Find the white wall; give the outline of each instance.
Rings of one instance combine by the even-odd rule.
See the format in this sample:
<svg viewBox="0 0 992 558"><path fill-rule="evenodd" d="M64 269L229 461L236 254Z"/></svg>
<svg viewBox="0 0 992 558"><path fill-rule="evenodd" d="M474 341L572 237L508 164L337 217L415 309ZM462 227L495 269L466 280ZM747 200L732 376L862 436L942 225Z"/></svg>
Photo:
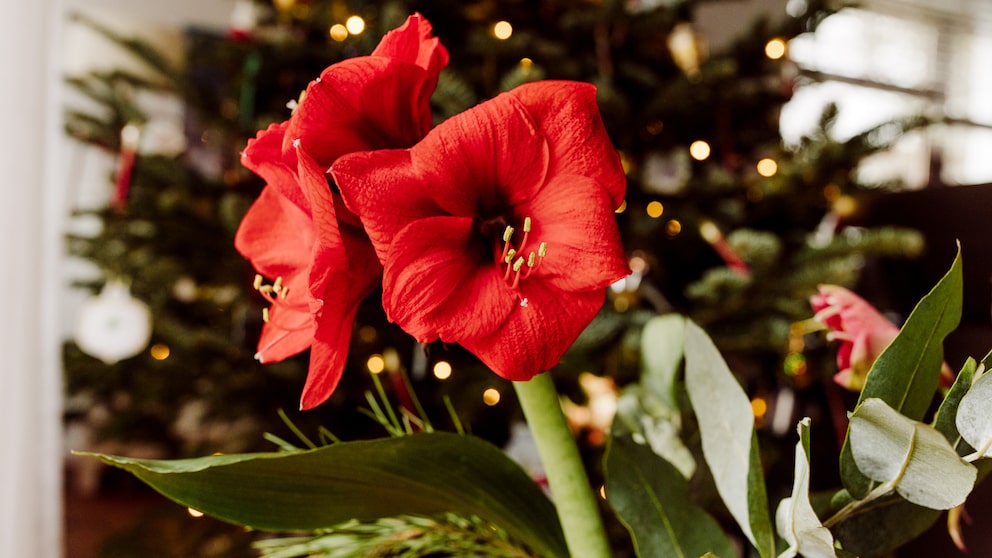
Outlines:
<svg viewBox="0 0 992 558"><path fill-rule="evenodd" d="M21 3L0 20L0 75L6 76L0 86L0 121L5 127L0 139L0 163L4 191L0 211L0 292L4 293L0 314L0 439L3 450L0 468L0 556L54 557L61 554L60 474L61 470L60 423L60 374L54 316L57 305L57 270L60 251L56 222L60 205L53 187L60 156L56 139L60 132L57 115L57 67L59 48L60 0L39 0Z"/></svg>

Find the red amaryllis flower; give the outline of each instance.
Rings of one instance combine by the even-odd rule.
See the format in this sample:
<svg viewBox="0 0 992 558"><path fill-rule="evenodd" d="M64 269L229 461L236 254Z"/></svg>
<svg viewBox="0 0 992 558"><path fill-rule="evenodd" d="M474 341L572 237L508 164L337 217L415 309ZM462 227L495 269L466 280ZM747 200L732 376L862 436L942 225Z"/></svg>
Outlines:
<svg viewBox="0 0 992 558"><path fill-rule="evenodd" d="M861 391L869 371L875 360L897 335L900 329L875 309L871 304L846 288L834 285L821 285L809 301L815 313L814 319L823 323L829 328L828 339L841 341L837 356L838 372L834 377L835 383L853 391ZM954 374L945 363L942 368L941 382L947 385L953 382Z"/></svg>
<svg viewBox="0 0 992 558"><path fill-rule="evenodd" d="M539 82L522 86L442 122L412 149L356 153L338 158L331 171L349 208L359 215L384 266L383 303L388 317L422 342L437 340L461 343L504 379L525 380L553 366L602 306L606 286L629 273L614 214L625 193L625 176L600 119L593 85L568 82Z"/></svg>
<svg viewBox="0 0 992 558"><path fill-rule="evenodd" d="M256 355L261 362L276 362L311 347L310 369L301 399L301 408L310 409L326 400L339 382L346 358L352 325L359 302L377 285L382 268L357 217L346 209L339 195L331 191L324 171L341 154L356 150L409 146L419 140L430 128L431 116L428 101L448 54L431 34L429 22L415 14L401 27L387 34L371 56L349 59L329 67L309 87L290 120L271 126L249 142L243 154L243 163L267 181L267 185L244 217L235 239L236 248L249 259L260 273L275 280L272 284L255 286L273 305L268 311Z"/></svg>

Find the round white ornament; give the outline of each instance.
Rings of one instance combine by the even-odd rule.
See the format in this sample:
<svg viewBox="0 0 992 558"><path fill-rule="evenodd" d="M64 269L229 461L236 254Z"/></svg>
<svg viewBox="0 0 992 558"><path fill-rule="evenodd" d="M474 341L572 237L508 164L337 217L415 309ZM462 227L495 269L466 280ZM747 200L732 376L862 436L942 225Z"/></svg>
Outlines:
<svg viewBox="0 0 992 558"><path fill-rule="evenodd" d="M151 336L151 312L146 304L132 297L128 286L119 280L111 280L106 283L100 294L86 300L81 308L75 334L75 342L84 352L109 364L137 355L147 346Z"/></svg>

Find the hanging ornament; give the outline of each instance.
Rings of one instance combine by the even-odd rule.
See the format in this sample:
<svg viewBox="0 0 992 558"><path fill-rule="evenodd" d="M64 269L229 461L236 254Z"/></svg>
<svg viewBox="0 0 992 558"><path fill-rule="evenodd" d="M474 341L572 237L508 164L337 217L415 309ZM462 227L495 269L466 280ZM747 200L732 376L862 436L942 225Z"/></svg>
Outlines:
<svg viewBox="0 0 992 558"><path fill-rule="evenodd" d="M698 33L692 24L687 22L681 22L674 27L667 38L668 47L676 64L683 72L691 82L697 82L701 77L701 66L708 56L708 48L702 35Z"/></svg>
<svg viewBox="0 0 992 558"><path fill-rule="evenodd" d="M666 152L651 152L646 155L643 165L642 178L642 183L645 190L650 192L667 195L674 195L682 193L692 177L692 166L689 154L684 150L679 149Z"/></svg>
<svg viewBox="0 0 992 558"><path fill-rule="evenodd" d="M139 144L141 133L140 127L134 123L129 123L121 129L120 136L121 151L119 155L114 196L112 200L113 208L118 211L123 211L126 205L131 176Z"/></svg>
<svg viewBox="0 0 992 558"><path fill-rule="evenodd" d="M76 343L82 351L109 364L137 355L147 346L151 336L151 312L146 304L132 297L128 286L119 280L112 280L107 282L100 294L88 299L81 308L74 338Z"/></svg>
<svg viewBox="0 0 992 558"><path fill-rule="evenodd" d="M260 17L259 8L253 0L238 0L233 7L229 20L228 35L234 40L241 41L250 39L258 26Z"/></svg>
<svg viewBox="0 0 992 558"><path fill-rule="evenodd" d="M737 274L743 276L750 275L749 267L726 240L719 228L712 221L703 221L700 225L699 230L701 237L712 246L719 256L723 259L727 266Z"/></svg>

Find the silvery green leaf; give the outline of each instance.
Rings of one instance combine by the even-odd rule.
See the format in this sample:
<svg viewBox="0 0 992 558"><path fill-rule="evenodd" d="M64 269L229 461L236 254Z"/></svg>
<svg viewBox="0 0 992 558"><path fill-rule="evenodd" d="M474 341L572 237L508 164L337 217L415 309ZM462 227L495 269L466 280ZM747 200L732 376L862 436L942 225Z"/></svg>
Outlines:
<svg viewBox="0 0 992 558"><path fill-rule="evenodd" d="M956 425L959 406L961 401L981 373L975 360L969 357L957 375L953 384L946 394L935 415L932 425L947 438L950 443L960 454L972 452L971 447L962 448L960 443L961 437Z"/></svg>
<svg viewBox="0 0 992 558"><path fill-rule="evenodd" d="M677 410L678 406L674 393L675 382L682 362L686 319L678 314L668 314L651 318L643 327L641 338L642 376L641 383L653 394L661 399L670 409Z"/></svg>
<svg viewBox="0 0 992 558"><path fill-rule="evenodd" d="M971 388L962 398L958 407L955 422L961 437L977 450L977 457L989 457L992 453L992 398L992 374L984 373L972 384Z"/></svg>
<svg viewBox="0 0 992 558"><path fill-rule="evenodd" d="M832 534L820 521L813 508L809 498L810 468L809 457L810 447L809 434L810 420L807 416L798 424L799 440L796 445L795 458L795 477L791 496L782 500L776 512L776 523L779 536L789 543L789 547L779 555L779 558L791 558L798 555L807 558L835 558Z"/></svg>
<svg viewBox="0 0 992 558"><path fill-rule="evenodd" d="M960 458L945 437L931 426L909 419L893 409L881 399L871 398L862 402L851 417L849 433L853 458L860 471L872 480L892 485L898 493L910 502L934 509L949 509L963 503L974 486L977 474L976 468Z"/></svg>
<svg viewBox="0 0 992 558"><path fill-rule="evenodd" d="M688 395L699 425L703 454L722 500L742 530L763 558L774 556L775 539L768 512L767 497L754 428L754 417L749 399L733 375L712 341L698 325L688 320L686 330L685 353L685 378Z"/></svg>

